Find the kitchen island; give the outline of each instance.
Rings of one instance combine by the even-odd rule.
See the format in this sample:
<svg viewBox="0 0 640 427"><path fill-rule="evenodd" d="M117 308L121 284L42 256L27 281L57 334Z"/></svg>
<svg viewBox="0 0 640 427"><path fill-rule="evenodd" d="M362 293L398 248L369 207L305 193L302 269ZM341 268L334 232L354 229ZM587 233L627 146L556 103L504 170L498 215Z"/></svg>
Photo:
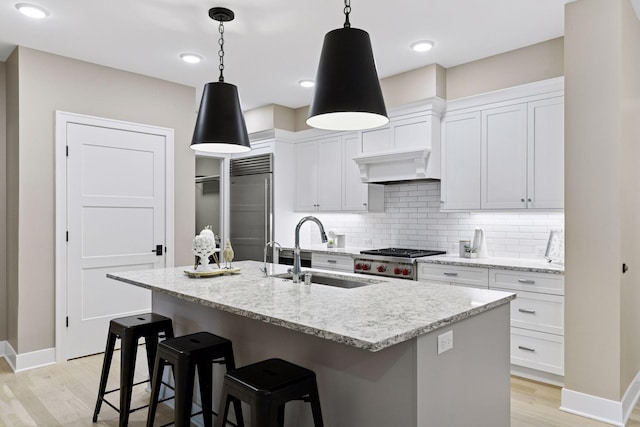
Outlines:
<svg viewBox="0 0 640 427"><path fill-rule="evenodd" d="M241 274L202 279L190 279L184 273L184 267L107 274L109 278L153 290L153 311L173 318L176 335L206 330L233 340L237 365L243 365L271 357L280 357L314 370L317 375L325 425L333 427L375 427L379 426L430 427L473 425L484 426L508 426L510 417L509 342L509 302L514 296L509 293L400 280L350 275L368 282L366 286L350 289L314 284L306 285L272 277L265 278L258 262L244 261L233 264L241 269ZM308 404L294 402L287 405L287 427L313 425ZM438 355L438 336L453 331L453 348ZM270 274L285 272L287 266L269 265ZM219 390L223 372L216 371L214 381Z"/></svg>

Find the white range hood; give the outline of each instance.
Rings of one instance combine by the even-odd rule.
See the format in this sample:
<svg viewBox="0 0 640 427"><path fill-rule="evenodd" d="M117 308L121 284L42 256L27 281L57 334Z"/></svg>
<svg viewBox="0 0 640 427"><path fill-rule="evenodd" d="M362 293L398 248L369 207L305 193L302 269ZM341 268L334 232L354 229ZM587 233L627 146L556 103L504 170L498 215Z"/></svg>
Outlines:
<svg viewBox="0 0 640 427"><path fill-rule="evenodd" d="M362 181L369 183L381 183L412 180L440 180L440 120L446 104L441 98L432 98L430 100L394 111L389 124L384 127L361 132L359 155L352 159L358 164Z"/></svg>

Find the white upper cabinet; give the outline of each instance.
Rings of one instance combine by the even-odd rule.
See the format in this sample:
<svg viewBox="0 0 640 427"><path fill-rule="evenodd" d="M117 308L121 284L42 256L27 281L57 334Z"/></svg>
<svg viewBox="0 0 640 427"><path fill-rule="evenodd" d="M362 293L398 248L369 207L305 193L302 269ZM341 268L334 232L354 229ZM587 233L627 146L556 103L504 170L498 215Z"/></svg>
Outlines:
<svg viewBox="0 0 640 427"><path fill-rule="evenodd" d="M563 208L564 204L564 97L556 97L528 103L528 119L529 123L528 130L528 208Z"/></svg>
<svg viewBox="0 0 640 427"><path fill-rule="evenodd" d="M295 170L296 172L295 211L304 212L328 211L332 212L347 211L384 211L384 187L380 185L370 185L362 182L358 165L352 160L358 154L358 146L360 139L356 132L342 135L338 134L328 137L321 137L295 144L296 150Z"/></svg>
<svg viewBox="0 0 640 427"><path fill-rule="evenodd" d="M527 190L527 104L518 104L505 107L482 110L481 187L481 208L486 209L511 209L526 208Z"/></svg>
<svg viewBox="0 0 640 427"><path fill-rule="evenodd" d="M559 209L563 209L564 179L564 125L563 78L558 78L450 102L443 122L442 179L442 209L450 210Z"/></svg>
<svg viewBox="0 0 640 427"><path fill-rule="evenodd" d="M309 142L299 143L295 145L295 189L296 193L295 202L295 211L318 211L318 145L316 141Z"/></svg>
<svg viewBox="0 0 640 427"><path fill-rule="evenodd" d="M342 143L341 136L318 140L318 149L318 211L334 211L341 210L343 173L342 175Z"/></svg>
<svg viewBox="0 0 640 427"><path fill-rule="evenodd" d="M448 117L443 120L442 154L441 209L475 210L480 209L480 173L481 127L481 112L467 113Z"/></svg>

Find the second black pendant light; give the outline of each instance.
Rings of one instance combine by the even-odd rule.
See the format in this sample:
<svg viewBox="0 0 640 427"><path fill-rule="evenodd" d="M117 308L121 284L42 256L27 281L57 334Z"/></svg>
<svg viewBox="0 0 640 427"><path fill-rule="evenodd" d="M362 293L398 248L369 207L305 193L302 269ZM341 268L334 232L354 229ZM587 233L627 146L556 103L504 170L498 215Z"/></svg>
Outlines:
<svg viewBox="0 0 640 427"><path fill-rule="evenodd" d="M369 35L366 31L350 27L349 16L351 11L350 0L345 0L345 20L344 27L329 32L325 36L316 77L314 97L310 107L307 124L312 127L333 130L359 130L372 128L384 125L389 122L377 73Z"/></svg>

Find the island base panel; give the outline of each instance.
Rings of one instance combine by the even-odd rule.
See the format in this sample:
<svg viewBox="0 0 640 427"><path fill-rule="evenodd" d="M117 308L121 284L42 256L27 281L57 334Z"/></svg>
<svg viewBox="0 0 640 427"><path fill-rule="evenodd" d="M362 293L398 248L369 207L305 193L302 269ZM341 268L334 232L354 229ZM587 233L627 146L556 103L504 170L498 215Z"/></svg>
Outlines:
<svg viewBox="0 0 640 427"><path fill-rule="evenodd" d="M317 375L320 398L325 425L335 427L434 427L468 425L499 427L509 425L509 304L504 305L432 332L376 352L372 352L208 307L174 297L153 292L153 311L173 319L176 336L205 330L232 340L237 365L241 366L269 358L279 357L313 370ZM302 402L287 403L285 427L312 427L313 423L309 404ZM454 349L437 356L437 336L450 329L454 331ZM214 408L217 412L224 370L214 367ZM248 406L243 405L247 423L250 415Z"/></svg>

